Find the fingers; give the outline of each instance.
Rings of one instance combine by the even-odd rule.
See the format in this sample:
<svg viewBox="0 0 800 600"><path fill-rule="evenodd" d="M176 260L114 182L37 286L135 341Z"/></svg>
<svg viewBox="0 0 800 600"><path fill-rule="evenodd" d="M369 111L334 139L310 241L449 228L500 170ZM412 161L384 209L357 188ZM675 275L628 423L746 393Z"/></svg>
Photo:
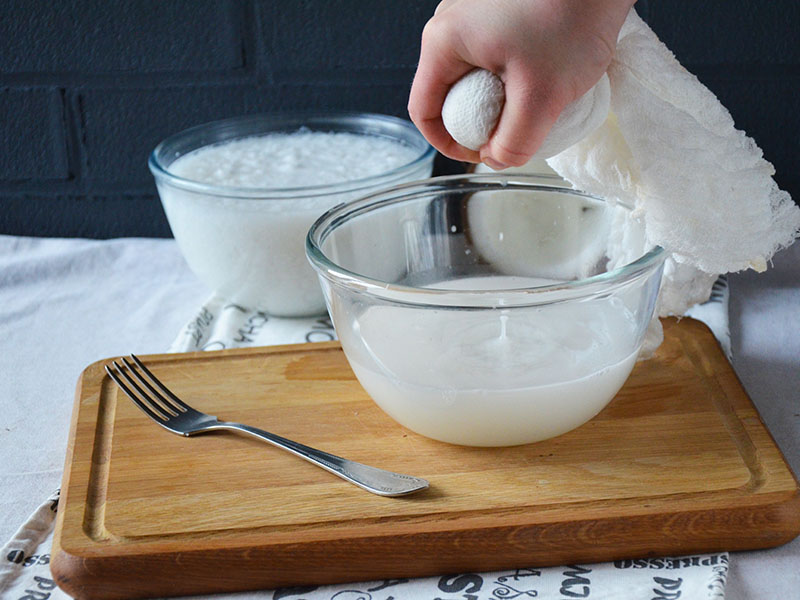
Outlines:
<svg viewBox="0 0 800 600"><path fill-rule="evenodd" d="M564 106L572 99L559 88L565 77L551 56L539 47L528 48L532 34L514 19L498 17L491 24L483 17L481 23L489 29L499 30L511 37L499 45L496 36L485 39L485 30L475 27L476 17L464 0L443 0L423 31L419 63L411 89L408 106L409 116L426 139L440 152L452 159L471 162L484 162L497 169L525 164L541 145ZM499 75L505 84L505 104L496 127L487 144L477 152L459 145L446 130L441 115L443 104L450 89L462 76L476 68L485 68ZM509 48L520 50L509 54Z"/></svg>
<svg viewBox="0 0 800 600"><path fill-rule="evenodd" d="M509 68L504 78L506 101L495 130L486 145L480 149L480 160L495 169L524 165L539 148L557 119L568 99L547 76L535 76L528 70Z"/></svg>
<svg viewBox="0 0 800 600"><path fill-rule="evenodd" d="M446 130L442 121L441 113L445 98L452 85L475 67L464 60L457 54L452 34L442 30L442 26L437 24L432 27L430 23L423 32L419 64L410 92L408 107L409 116L423 135L436 149L449 158L479 163L480 157L478 152L467 149L455 142Z"/></svg>

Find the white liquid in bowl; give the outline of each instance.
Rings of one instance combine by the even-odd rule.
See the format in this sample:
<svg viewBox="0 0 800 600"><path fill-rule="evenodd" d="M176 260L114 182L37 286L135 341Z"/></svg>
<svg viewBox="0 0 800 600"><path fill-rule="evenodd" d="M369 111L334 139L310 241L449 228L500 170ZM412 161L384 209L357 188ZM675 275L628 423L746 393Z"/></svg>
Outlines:
<svg viewBox="0 0 800 600"><path fill-rule="evenodd" d="M325 306L316 275L305 258L304 241L306 233L317 217L334 205L366 195L379 187L427 177L431 171L431 162L427 161L388 180L365 182L361 189L315 196L304 195L302 189L289 198L228 197L185 190L157 178L159 192L173 233L189 266L206 285L228 300L246 307L264 310L276 316L304 316L324 313ZM173 175L201 183L243 188L286 188L336 184L380 175L411 163L421 151L381 136L299 130L295 133L262 135L204 147L176 159L168 168Z"/></svg>
<svg viewBox="0 0 800 600"><path fill-rule="evenodd" d="M451 443L476 446L499 446L529 443L560 435L588 421L607 405L628 378L636 360L639 338L634 318L618 298L608 297L536 308L469 311L380 306L368 307L340 337L357 378L376 403L399 423L427 437ZM449 289L470 289L518 287L524 278L495 277L448 282ZM528 285L541 285L542 281L528 279Z"/></svg>

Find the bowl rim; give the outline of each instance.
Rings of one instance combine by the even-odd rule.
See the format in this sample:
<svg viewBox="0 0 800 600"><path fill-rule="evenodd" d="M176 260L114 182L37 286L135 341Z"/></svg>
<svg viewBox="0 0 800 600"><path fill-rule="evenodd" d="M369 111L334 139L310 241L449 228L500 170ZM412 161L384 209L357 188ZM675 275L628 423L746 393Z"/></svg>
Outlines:
<svg viewBox="0 0 800 600"><path fill-rule="evenodd" d="M553 185L553 176L544 175L498 174L460 174L434 177L385 189L356 200L336 205L320 216L308 231L305 244L307 258L319 275L336 284L343 285L397 304L422 307L469 309L506 308L548 304L592 296L617 288L650 274L653 270L662 268L668 253L660 246L655 246L635 260L605 272L578 280L547 285L515 288L482 290L459 289L455 295L453 290L438 288L420 288L382 281L347 269L329 259L320 247L334 228L355 216L379 208L413 199L427 192L473 189L477 191L521 189L559 193L583 197L632 210L631 206L619 200L610 201L598 196L562 185ZM472 301L463 300L467 294Z"/></svg>
<svg viewBox="0 0 800 600"><path fill-rule="evenodd" d="M325 196L373 188L377 185L388 185L427 162L432 161L436 151L427 141L411 121L395 116L377 113L344 110L340 111L294 111L248 114L207 122L184 129L165 138L152 150L148 158L148 166L154 178L166 181L169 185L206 195L232 197L255 200L264 199L290 199L298 196L309 197ZM272 132L285 133L305 127L312 129L326 127L325 131L334 131L347 124L372 125L361 133L391 138L390 134L381 132L393 127L406 134L404 138L392 138L419 151L413 160L376 175L330 184L305 185L292 187L262 187L230 186L207 183L179 176L170 171L161 156L168 147L188 138L237 126L281 127ZM262 130L251 133L234 135L227 139L200 145L196 149L233 140L269 134L270 130Z"/></svg>

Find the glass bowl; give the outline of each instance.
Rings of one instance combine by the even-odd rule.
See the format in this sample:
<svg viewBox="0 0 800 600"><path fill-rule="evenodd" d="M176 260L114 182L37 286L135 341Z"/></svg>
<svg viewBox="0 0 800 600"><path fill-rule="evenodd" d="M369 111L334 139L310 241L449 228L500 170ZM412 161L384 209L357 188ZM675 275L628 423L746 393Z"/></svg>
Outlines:
<svg viewBox="0 0 800 600"><path fill-rule="evenodd" d="M316 276L305 258L303 244L308 229L315 219L332 206L396 184L430 177L435 152L411 122L390 116L361 113L334 112L317 114L307 113L247 116L218 121L190 128L161 142L150 155L149 162L171 230L189 266L203 283L219 295L246 308L263 310L275 316L306 316L324 313L325 306ZM178 176L170 168L177 159L195 150L236 140L278 133L292 133L298 131L318 131L376 136L411 148L413 159L369 177L324 184L305 179L287 187L238 187L205 183ZM334 159L346 167L346 150Z"/></svg>
<svg viewBox="0 0 800 600"><path fill-rule="evenodd" d="M588 421L609 403L629 376L653 313L666 255L658 246L617 266L608 249L619 246L617 224L631 209L561 186L546 185L548 178L508 175L455 175L398 186L330 210L313 224L306 239L306 253L318 274L332 320L347 359L362 386L384 411L406 428L439 441L472 446L503 446L531 443L565 433Z"/></svg>

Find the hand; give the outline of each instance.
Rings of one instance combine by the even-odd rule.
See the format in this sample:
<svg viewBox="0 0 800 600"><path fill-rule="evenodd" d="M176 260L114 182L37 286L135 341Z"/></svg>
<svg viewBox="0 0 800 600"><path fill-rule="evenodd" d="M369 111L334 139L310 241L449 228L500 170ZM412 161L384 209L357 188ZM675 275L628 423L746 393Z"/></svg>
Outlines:
<svg viewBox="0 0 800 600"><path fill-rule="evenodd" d="M408 108L411 119L431 144L449 158L471 162L484 162L495 169L523 165L537 150L564 107L590 89L607 69L613 57L619 30L635 0L443 0L423 30L419 64L411 90ZM465 74L478 67L494 72L504 82L506 101L496 128L489 140L479 151L472 151L457 144L443 127L441 109L450 87Z"/></svg>

